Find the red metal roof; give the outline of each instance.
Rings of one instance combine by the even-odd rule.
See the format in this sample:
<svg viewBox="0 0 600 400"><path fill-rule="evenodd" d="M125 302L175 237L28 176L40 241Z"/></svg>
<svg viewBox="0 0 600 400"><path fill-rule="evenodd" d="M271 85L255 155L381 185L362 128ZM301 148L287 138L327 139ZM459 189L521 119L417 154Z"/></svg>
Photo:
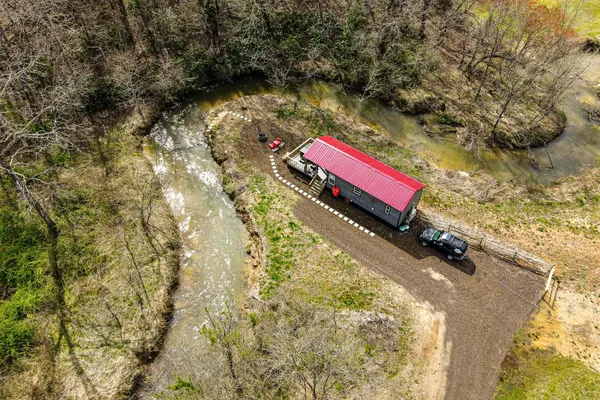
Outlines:
<svg viewBox="0 0 600 400"><path fill-rule="evenodd" d="M315 140L304 156L305 158L389 205L401 211L405 209L416 192L424 187L424 184L406 175L354 148L330 136L323 136Z"/></svg>

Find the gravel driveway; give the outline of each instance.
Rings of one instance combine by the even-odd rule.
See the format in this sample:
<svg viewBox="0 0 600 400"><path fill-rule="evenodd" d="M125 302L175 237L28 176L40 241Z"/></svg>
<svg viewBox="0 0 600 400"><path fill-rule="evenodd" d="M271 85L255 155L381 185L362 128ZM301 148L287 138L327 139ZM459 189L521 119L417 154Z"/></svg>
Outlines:
<svg viewBox="0 0 600 400"><path fill-rule="evenodd" d="M544 285L544 278L506 263L484 253L470 250L469 258L459 262L447 260L444 255L431 248L424 248L419 244L418 237L423 228L419 221L413 221L409 233L401 234L354 206L332 197L326 189L319 199L376 234L371 237L308 199L303 198L294 209L295 215L315 231L329 239L352 257L369 268L391 279L409 291L417 300L430 303L435 309L446 313L446 348L450 349L450 360L447 372L445 400L483 400L493 398L501 364L512 340L513 334L521 327L534 310ZM280 160L276 157L280 173L300 185Z"/></svg>

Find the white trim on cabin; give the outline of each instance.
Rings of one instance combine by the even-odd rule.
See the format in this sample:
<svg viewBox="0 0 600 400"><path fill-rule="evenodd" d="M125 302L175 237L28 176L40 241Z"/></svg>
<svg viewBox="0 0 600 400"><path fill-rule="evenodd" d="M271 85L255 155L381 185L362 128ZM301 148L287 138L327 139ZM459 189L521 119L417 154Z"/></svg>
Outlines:
<svg viewBox="0 0 600 400"><path fill-rule="evenodd" d="M336 182L336 176L330 173L328 175L328 183L333 186L335 186Z"/></svg>

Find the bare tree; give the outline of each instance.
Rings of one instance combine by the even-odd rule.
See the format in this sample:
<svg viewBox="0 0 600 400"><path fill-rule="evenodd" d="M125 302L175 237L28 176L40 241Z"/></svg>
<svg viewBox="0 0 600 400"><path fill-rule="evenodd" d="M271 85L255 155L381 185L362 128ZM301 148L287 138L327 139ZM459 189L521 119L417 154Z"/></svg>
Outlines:
<svg viewBox="0 0 600 400"><path fill-rule="evenodd" d="M357 350L360 345L356 337L347 333L338 323L338 317L335 310L321 310L306 304L288 304L289 309L283 310L284 317L280 320L274 332L270 347L270 353L275 367L279 372L279 378L291 385L291 391L303 393L305 398L309 398L315 400L328 398L336 387L341 387L348 391L360 382L370 360Z"/></svg>
<svg viewBox="0 0 600 400"><path fill-rule="evenodd" d="M280 299L265 303L245 321L229 308L215 316L208 314L209 322L202 328L202 332L211 342L223 357L226 374L231 384L216 390L216 383L200 381L199 386L207 397L218 397L221 390L231 387L239 398L270 398L274 396L301 395L307 399L317 400L338 397L342 398L350 393L358 386L366 382L377 367L372 356L364 352L364 343L354 331L348 329L348 321L334 310L312 305L282 295ZM211 394L205 393L212 390Z"/></svg>
<svg viewBox="0 0 600 400"><path fill-rule="evenodd" d="M227 306L225 310L215 317L205 308L209 324L202 326L201 333L210 340L211 344L219 349L223 354L226 360L227 366L235 391L238 396L242 396L244 392L236 363L234 359L235 355L239 350L240 334L237 325L238 318L233 311L231 306Z"/></svg>
<svg viewBox="0 0 600 400"><path fill-rule="evenodd" d="M464 72L469 81L475 84L474 102L479 102L482 95L486 94L486 100L492 98L497 105L494 118L491 123L492 140L497 140L497 133L504 118L515 104L521 104L525 101L533 101L538 110L536 114L514 139L526 147L531 137L523 133L533 130L554 108L561 96L577 74L577 66L574 25L579 13L580 1L569 3L569 8L562 9L548 8L528 0L495 0L486 3L486 11L484 19L474 18L471 27L473 40L463 48ZM455 3L460 8L473 6L468 3L460 1ZM478 128L472 131L482 131Z"/></svg>

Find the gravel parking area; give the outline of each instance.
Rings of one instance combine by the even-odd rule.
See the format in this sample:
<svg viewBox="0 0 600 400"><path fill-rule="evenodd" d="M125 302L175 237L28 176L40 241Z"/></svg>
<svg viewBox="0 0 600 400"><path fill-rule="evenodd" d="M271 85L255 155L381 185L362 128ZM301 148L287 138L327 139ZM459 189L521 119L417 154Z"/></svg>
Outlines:
<svg viewBox="0 0 600 400"><path fill-rule="evenodd" d="M359 262L403 286L418 300L429 303L437 310L446 313L446 348L449 352L445 398L453 400L481 399L492 399L502 362L512 340L513 335L524 323L535 309L544 285L543 278L497 259L485 253L470 250L469 257L461 262L451 261L434 249L422 247L417 239L424 226L418 219L412 222L409 232L402 234L353 205L332 197L326 189L318 199L356 223L351 224L327 209L306 198L302 199L294 209L295 215L312 229L327 238ZM274 158L278 174L305 191L309 188L301 177L291 173L277 154ZM375 233L375 237L368 235L360 227Z"/></svg>
<svg viewBox="0 0 600 400"><path fill-rule="evenodd" d="M513 335L528 319L537 306L545 282L543 278L478 251L470 250L468 259L458 262L449 260L434 249L422 247L417 238L424 227L416 219L407 233L401 234L369 214L341 200L333 198L326 189L317 199L335 210L331 211L299 193L300 200L294 210L295 215L316 232L321 234L362 264L394 281L410 292L417 300L431 304L436 311L445 313L446 331L445 348L449 355L446 380L445 398L451 400L484 400L493 398L501 364L512 340ZM281 160L281 156L301 143L304 137L294 132L281 131L279 127L261 122L260 129L267 132L270 141L279 135L286 138L286 146L274 155L265 144L253 139L260 125L255 121L246 123L242 134L252 139L238 142L237 151L257 168L274 176L279 184L285 185L283 178L303 191L309 191L306 179L291 172ZM283 179L275 177L275 170ZM355 222L350 225L345 217ZM376 235L365 234L364 229ZM341 219L335 212L342 213Z"/></svg>

